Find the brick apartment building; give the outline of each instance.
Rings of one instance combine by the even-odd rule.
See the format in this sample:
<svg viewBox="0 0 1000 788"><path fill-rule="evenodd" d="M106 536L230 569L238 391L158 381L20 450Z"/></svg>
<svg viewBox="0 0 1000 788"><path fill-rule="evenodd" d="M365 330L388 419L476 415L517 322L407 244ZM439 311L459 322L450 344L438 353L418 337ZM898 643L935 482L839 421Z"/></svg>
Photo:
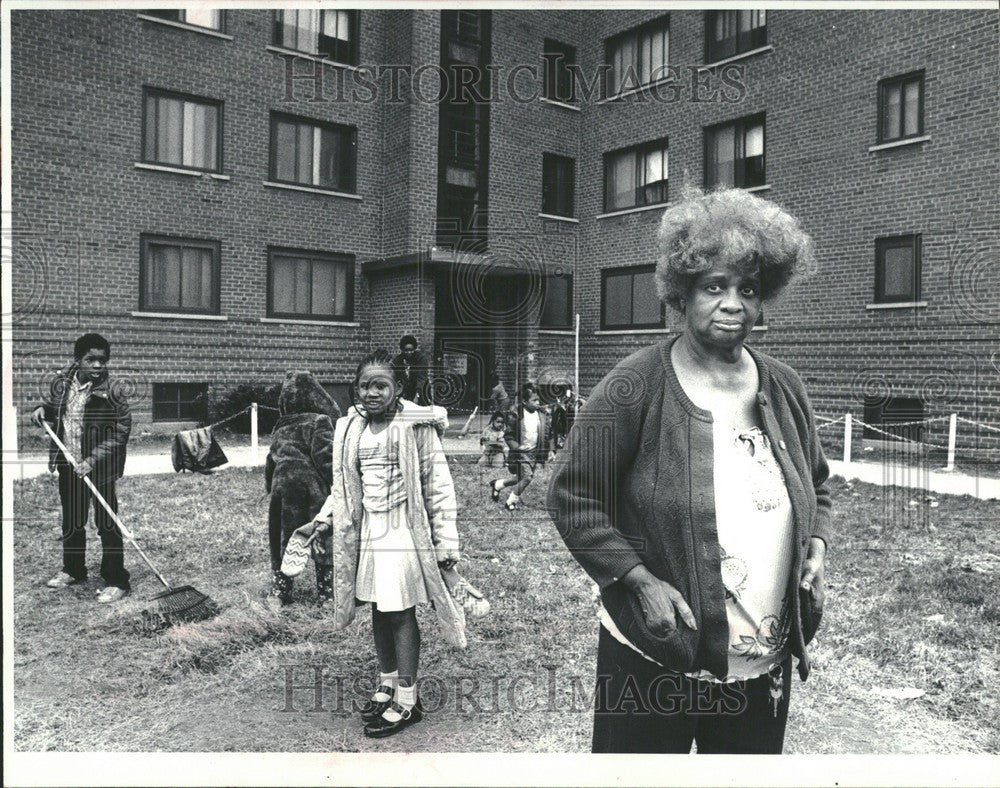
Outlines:
<svg viewBox="0 0 1000 788"><path fill-rule="evenodd" d="M65 362L73 336L99 329L113 341L116 373L133 379L136 419L147 427L203 419L209 398L240 383L276 383L288 368L310 368L343 402L359 356L413 332L440 363L437 398L455 408L476 403L495 368L510 387L517 378L553 384L573 379L573 315L580 313L580 377L583 394L622 356L671 332L674 321L651 296L655 230L663 208L684 185L732 184L757 191L795 213L815 239L820 269L769 306L752 342L801 371L819 413L855 415L882 424L952 413L1000 427L1000 227L1000 139L997 126L998 16L995 10L805 11L581 11L281 10L202 11L13 11L11 24L13 193L14 404L23 409L43 396L51 370ZM959 432L959 448L995 451L1000 442L971 424Z"/></svg>

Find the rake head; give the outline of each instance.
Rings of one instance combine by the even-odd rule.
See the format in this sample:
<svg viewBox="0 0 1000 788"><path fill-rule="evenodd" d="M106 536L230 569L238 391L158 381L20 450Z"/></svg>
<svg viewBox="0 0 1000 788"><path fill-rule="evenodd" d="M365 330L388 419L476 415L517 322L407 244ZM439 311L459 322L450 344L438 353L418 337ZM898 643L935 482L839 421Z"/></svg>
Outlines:
<svg viewBox="0 0 1000 788"><path fill-rule="evenodd" d="M207 595L198 591L189 585L168 590L153 597L155 608L146 611L146 616L150 621L166 626L184 622L195 622L216 616L219 611L218 605Z"/></svg>

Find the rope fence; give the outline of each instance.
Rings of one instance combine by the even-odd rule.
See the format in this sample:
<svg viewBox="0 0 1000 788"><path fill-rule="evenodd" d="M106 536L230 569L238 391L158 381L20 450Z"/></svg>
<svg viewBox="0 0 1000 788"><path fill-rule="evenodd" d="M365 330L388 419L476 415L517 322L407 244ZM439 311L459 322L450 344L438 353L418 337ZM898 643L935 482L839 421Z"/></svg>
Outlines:
<svg viewBox="0 0 1000 788"><path fill-rule="evenodd" d="M843 423L843 462L848 465L852 460L851 456L854 424L857 424L865 430L901 443L911 450L920 447L930 450L947 452L947 462L943 470L948 471L954 470L958 427L958 422L1000 434L1000 428L955 414L930 417L924 419L902 422L892 422L875 425L847 413L837 417L816 413L815 418L819 423L816 429L820 431ZM892 429L922 427L943 422L949 422L947 445L906 436ZM996 451L990 448L972 447L963 449L963 453L979 451ZM871 450L867 446L865 451Z"/></svg>

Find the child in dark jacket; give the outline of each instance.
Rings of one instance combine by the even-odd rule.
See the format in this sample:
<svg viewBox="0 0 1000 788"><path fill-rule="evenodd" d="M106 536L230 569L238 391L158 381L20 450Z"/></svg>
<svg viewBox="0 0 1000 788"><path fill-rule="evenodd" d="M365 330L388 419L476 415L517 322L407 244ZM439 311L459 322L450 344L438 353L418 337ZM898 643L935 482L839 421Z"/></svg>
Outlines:
<svg viewBox="0 0 1000 788"><path fill-rule="evenodd" d="M276 604L288 604L292 598L292 579L280 571L284 551L290 537L297 528L312 521L328 497L332 480L332 457L333 423L340 415L339 407L309 372L299 371L287 373L279 397L279 417L272 433L272 441L265 465L265 486L271 497L269 512L269 539L272 582L268 600ZM320 604L332 598L332 571L328 554L316 556L316 573L317 591Z"/></svg>

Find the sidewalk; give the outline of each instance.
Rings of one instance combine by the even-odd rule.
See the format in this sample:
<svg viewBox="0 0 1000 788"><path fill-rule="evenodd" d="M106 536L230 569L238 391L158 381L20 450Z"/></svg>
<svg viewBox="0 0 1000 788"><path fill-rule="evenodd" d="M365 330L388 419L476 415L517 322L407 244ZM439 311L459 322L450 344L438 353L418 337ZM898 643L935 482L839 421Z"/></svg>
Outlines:
<svg viewBox="0 0 1000 788"><path fill-rule="evenodd" d="M169 446L165 450L155 453L130 452L126 457L125 476L133 476L168 474L174 473ZM3 474L10 474L14 480L23 480L45 476L48 472L48 458L46 454L35 453L19 457L12 461L4 459ZM263 466L268 450L268 446L259 446L258 457L254 459L250 446L228 446L223 443L223 448L230 462L219 469ZM479 453L478 436L472 436L462 439L447 434L443 441L444 448L448 455L466 455Z"/></svg>
<svg viewBox="0 0 1000 788"><path fill-rule="evenodd" d="M981 499L1000 499L1000 478L979 477L958 473L953 473L877 463L856 461L846 465L841 461L829 460L830 474L883 486L893 485L949 495L968 495ZM174 473L169 450L154 454L131 453L127 457L125 474L129 476L168 474ZM13 462L4 462L3 473L10 473L15 480L35 478L47 474L47 455L34 454L23 457ZM260 447L257 458L253 458L250 446L223 447L231 462L221 468L262 466L267 455L267 447ZM453 435L446 435L442 443L449 456L479 454L478 436L470 435L462 440Z"/></svg>
<svg viewBox="0 0 1000 788"><path fill-rule="evenodd" d="M828 460L831 475L839 475L849 480L853 479L883 486L893 485L930 492L953 495L969 495L983 500L1000 499L1000 478L972 475L876 462L853 461L847 465L842 461Z"/></svg>

